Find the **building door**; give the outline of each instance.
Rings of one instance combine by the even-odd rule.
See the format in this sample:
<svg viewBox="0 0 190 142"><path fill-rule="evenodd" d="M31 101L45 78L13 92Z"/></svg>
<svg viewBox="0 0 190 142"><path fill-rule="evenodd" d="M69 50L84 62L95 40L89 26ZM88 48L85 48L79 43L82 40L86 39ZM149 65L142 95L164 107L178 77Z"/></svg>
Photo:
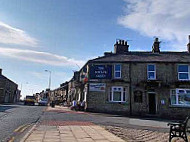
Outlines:
<svg viewBox="0 0 190 142"><path fill-rule="evenodd" d="M156 114L156 97L154 96L157 96L153 93L149 93L148 95L149 101L149 113L152 114Z"/></svg>

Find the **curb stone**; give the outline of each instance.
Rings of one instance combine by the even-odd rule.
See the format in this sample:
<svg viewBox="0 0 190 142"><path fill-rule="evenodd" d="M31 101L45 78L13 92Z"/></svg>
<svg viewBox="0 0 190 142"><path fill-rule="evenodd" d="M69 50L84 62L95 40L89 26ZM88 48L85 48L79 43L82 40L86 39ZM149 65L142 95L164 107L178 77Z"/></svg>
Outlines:
<svg viewBox="0 0 190 142"><path fill-rule="evenodd" d="M40 122L39 121L41 116L40 116L34 125L24 136L21 140L20 142L25 142L26 139L30 136L33 131L37 126ZM47 107L43 109L45 110L42 111L42 116L44 113L47 109Z"/></svg>
<svg viewBox="0 0 190 142"><path fill-rule="evenodd" d="M25 135L21 140L20 142L25 142L25 141L30 135L35 128L36 128L37 124L38 123L34 124L34 125Z"/></svg>

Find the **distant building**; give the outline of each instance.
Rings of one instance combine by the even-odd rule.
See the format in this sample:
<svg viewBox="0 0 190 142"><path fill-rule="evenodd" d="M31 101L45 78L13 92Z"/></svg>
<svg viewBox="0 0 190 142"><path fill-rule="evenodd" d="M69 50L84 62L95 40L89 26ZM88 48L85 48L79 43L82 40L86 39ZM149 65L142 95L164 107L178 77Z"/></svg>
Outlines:
<svg viewBox="0 0 190 142"><path fill-rule="evenodd" d="M18 85L3 75L2 74L2 69L0 69L0 103L13 103L20 100L19 95L20 97L20 91L18 89Z"/></svg>
<svg viewBox="0 0 190 142"><path fill-rule="evenodd" d="M68 82L67 82L60 84L60 87L53 90L51 90L50 101L52 100L56 102L56 104L62 103L66 101L67 101L68 86Z"/></svg>

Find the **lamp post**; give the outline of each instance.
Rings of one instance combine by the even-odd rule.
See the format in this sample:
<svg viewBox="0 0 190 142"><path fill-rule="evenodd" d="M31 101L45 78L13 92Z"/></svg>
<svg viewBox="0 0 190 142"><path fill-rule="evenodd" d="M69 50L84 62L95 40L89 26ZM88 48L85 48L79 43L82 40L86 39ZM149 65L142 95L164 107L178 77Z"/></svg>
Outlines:
<svg viewBox="0 0 190 142"><path fill-rule="evenodd" d="M49 72L49 90L51 86L51 71L47 70L45 70L45 72Z"/></svg>
<svg viewBox="0 0 190 142"><path fill-rule="evenodd" d="M21 97L22 95L23 84L30 84L27 82L23 83L21 83L20 91ZM24 93L23 96L24 98ZM26 95L26 94L25 93L25 95Z"/></svg>

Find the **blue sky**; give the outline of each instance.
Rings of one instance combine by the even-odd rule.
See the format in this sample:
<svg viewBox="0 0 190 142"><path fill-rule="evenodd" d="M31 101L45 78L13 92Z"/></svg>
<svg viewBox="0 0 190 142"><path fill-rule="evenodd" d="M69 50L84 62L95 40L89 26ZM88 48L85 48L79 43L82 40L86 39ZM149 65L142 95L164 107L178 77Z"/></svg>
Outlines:
<svg viewBox="0 0 190 142"><path fill-rule="evenodd" d="M73 74L73 70L78 70L78 64L80 67L89 59L103 55L103 51L113 51L113 46L117 38L122 39L129 40L129 50L140 50L147 51L151 50L154 36L158 36L162 42L161 45L161 50L186 51L187 38L190 33L190 29L189 25L190 19L190 11L188 7L190 3L188 0L179 0L175 1L171 0L111 0L51 0L0 0L0 66L3 70L3 74L19 84L19 89L21 84L23 95L35 93L40 91L48 87L48 73L43 70L52 70L52 89L57 87L62 83L70 79Z"/></svg>

